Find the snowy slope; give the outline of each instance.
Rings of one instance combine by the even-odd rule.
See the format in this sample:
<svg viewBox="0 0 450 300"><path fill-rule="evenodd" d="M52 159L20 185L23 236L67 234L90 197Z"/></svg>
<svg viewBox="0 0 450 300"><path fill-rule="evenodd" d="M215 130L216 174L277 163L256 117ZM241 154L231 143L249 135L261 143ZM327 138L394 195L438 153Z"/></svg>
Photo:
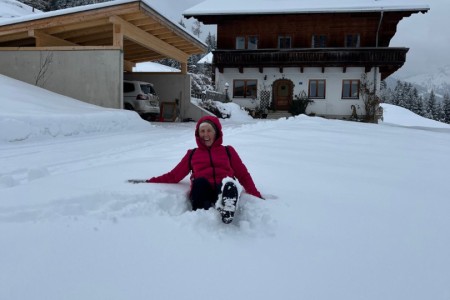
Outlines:
<svg viewBox="0 0 450 300"><path fill-rule="evenodd" d="M87 135L88 134L123 131L134 129L151 127L150 125L137 119L135 112L103 108L66 97L32 85L27 84L0 74L0 83L2 95L0 99L2 109L0 113L0 143L7 142L21 141L31 139L53 138L61 136Z"/></svg>
<svg viewBox="0 0 450 300"><path fill-rule="evenodd" d="M438 68L435 70L430 70L426 73L401 78L402 82L403 81L409 82L424 88L428 93L432 90L442 98L446 93L450 93L450 65L446 65Z"/></svg>
<svg viewBox="0 0 450 300"><path fill-rule="evenodd" d="M132 185L124 182L129 178L147 178L170 170L188 149L194 147L194 123L147 123L134 114L93 107L77 101L39 91L33 87L1 77L0 90L8 86L20 89L25 96L18 103L16 93L0 93L0 134L12 130L18 121L27 119L33 124L34 138L14 142L0 141L0 299L84 300L97 299L283 299L448 300L450 295L449 219L448 182L450 133L448 125L428 121L389 105L385 106L385 123L374 125L302 116L277 120L251 120L238 109L233 109L232 119L224 121L224 143L233 145L238 151L266 200L256 199L246 194L242 196L239 215L231 225L224 225L215 211L190 211L185 197L190 183L186 177L179 185L151 184ZM44 114L54 124L85 124L96 122L106 130L78 135L49 137L45 132ZM113 123L118 117L129 120L119 125ZM26 95L35 94L35 101Z"/></svg>
<svg viewBox="0 0 450 300"><path fill-rule="evenodd" d="M18 17L41 12L38 10L33 10L33 8L27 5L15 0L0 0L0 22L3 18L8 19L6 18Z"/></svg>

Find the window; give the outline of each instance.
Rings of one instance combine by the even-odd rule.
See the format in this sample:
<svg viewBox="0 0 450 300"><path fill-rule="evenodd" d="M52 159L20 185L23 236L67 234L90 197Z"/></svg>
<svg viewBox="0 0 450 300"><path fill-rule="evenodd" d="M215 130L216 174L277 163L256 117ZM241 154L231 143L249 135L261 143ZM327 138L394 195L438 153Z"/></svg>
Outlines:
<svg viewBox="0 0 450 300"><path fill-rule="evenodd" d="M256 98L257 94L257 80L234 80L233 87L233 97L240 98Z"/></svg>
<svg viewBox="0 0 450 300"><path fill-rule="evenodd" d="M256 50L258 47L258 37L256 36L249 36L248 39L248 45L247 49L252 50Z"/></svg>
<svg viewBox="0 0 450 300"><path fill-rule="evenodd" d="M133 92L135 90L134 85L133 83L125 82L123 84L123 91L124 93Z"/></svg>
<svg viewBox="0 0 450 300"><path fill-rule="evenodd" d="M240 36L236 37L236 49L245 49L245 37L243 36Z"/></svg>
<svg viewBox="0 0 450 300"><path fill-rule="evenodd" d="M278 48L282 49L291 48L291 36L278 36Z"/></svg>
<svg viewBox="0 0 450 300"><path fill-rule="evenodd" d="M360 80L343 80L342 91L342 99L359 99L359 94Z"/></svg>
<svg viewBox="0 0 450 300"><path fill-rule="evenodd" d="M240 36L236 37L236 49L246 49L253 50L258 49L258 36L246 36L248 37L243 36Z"/></svg>
<svg viewBox="0 0 450 300"><path fill-rule="evenodd" d="M327 46L327 36L325 35L313 35L312 38L312 47L315 48L323 48Z"/></svg>
<svg viewBox="0 0 450 300"><path fill-rule="evenodd" d="M359 47L360 45L360 35L358 34L347 34L345 38L345 47Z"/></svg>
<svg viewBox="0 0 450 300"><path fill-rule="evenodd" d="M309 83L309 97L312 98L321 99L325 99L325 93L326 81L324 80L310 80Z"/></svg>

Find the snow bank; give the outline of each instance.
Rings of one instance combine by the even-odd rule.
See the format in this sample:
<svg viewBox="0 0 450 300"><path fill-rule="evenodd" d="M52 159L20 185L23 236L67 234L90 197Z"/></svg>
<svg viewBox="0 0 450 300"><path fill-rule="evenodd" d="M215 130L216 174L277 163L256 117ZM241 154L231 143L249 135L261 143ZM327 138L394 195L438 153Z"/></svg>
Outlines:
<svg viewBox="0 0 450 300"><path fill-rule="evenodd" d="M143 129L151 127L149 123L144 121L134 112L122 110L103 108L54 93L49 91L2 75L0 75L0 84L2 92L0 96L0 104L2 108L0 115L0 142L12 142L70 136Z"/></svg>
<svg viewBox="0 0 450 300"><path fill-rule="evenodd" d="M422 127L429 128L443 128L450 129L450 125L448 124L425 118L414 113L404 108L397 106L389 104L382 104L383 110L383 123L387 124L418 128Z"/></svg>

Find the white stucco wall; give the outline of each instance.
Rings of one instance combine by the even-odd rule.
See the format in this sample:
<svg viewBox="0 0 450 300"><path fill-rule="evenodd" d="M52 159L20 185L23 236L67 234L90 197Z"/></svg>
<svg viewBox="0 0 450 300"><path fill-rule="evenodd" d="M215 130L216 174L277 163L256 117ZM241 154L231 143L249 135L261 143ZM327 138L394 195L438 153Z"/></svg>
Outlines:
<svg viewBox="0 0 450 300"><path fill-rule="evenodd" d="M216 86L219 91L225 91L225 83L229 84L228 95L232 101L244 107L253 108L260 104L258 100L243 98L233 98L233 81L237 79L246 79L257 80L258 88L258 93L264 89L272 91L272 86L273 82L279 79L288 79L292 81L294 85L294 95L300 95L303 90L308 95L308 85L310 79L326 80L326 90L325 99L314 99L314 103L310 104L307 109L307 113L312 113L319 116L323 116L331 118L345 118L351 115L351 106L355 105L358 115L365 115L364 103L360 94L360 99L342 99L342 80L361 80L365 70L364 68L347 68L344 74L342 68L334 67L327 67L323 74L321 68L304 68L302 74L299 67L294 68L283 68L283 73L280 73L280 68L264 68L261 74L258 68L244 68L243 73L239 73L238 68L225 68L222 74L216 68ZM368 80L373 83L374 73L374 67L370 72L366 74ZM379 90L381 77L377 71L377 90Z"/></svg>

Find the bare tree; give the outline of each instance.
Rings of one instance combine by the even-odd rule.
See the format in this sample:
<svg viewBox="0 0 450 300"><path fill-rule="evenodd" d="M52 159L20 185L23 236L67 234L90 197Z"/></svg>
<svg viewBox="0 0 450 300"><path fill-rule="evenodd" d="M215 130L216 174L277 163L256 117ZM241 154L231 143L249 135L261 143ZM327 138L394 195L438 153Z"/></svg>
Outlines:
<svg viewBox="0 0 450 300"><path fill-rule="evenodd" d="M366 74L364 74L361 81L360 90L361 95L364 102L365 110L365 121L372 123L378 123L378 119L382 117L382 109L380 105L380 98L376 95L374 87L374 83L368 80Z"/></svg>
<svg viewBox="0 0 450 300"><path fill-rule="evenodd" d="M48 79L49 75L48 77L49 68L51 65L53 61L53 53L47 51L45 55L43 52L40 52L39 70L38 71L37 76L36 74L35 85L38 86L43 87Z"/></svg>

